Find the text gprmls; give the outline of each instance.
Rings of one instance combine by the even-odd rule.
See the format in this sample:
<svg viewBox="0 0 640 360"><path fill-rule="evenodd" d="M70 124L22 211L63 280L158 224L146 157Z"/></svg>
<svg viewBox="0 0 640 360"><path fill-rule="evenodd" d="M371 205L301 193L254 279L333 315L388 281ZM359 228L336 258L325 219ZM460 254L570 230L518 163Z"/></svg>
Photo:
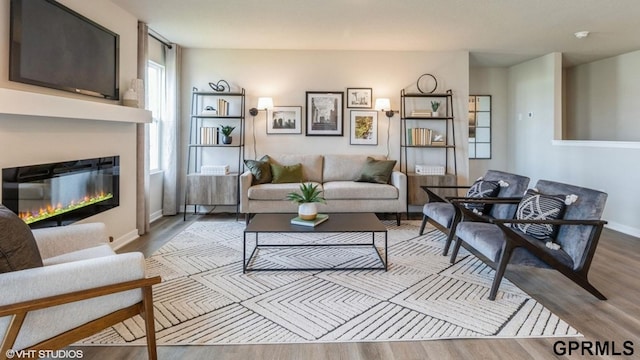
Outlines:
<svg viewBox="0 0 640 360"><path fill-rule="evenodd" d="M634 346L633 342L628 340L623 342L622 345L613 341L565 341L561 340L555 342L553 348L554 354L559 356L566 355L579 355L584 356L588 355L597 356L630 356L634 354Z"/></svg>

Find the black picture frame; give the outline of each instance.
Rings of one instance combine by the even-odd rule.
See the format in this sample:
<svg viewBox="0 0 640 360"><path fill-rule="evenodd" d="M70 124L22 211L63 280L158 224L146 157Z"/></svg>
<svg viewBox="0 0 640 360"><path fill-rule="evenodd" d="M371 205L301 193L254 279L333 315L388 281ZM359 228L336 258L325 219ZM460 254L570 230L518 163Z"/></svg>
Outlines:
<svg viewBox="0 0 640 360"><path fill-rule="evenodd" d="M306 91L306 127L305 136L344 136L344 105L344 92L340 91Z"/></svg>
<svg viewBox="0 0 640 360"><path fill-rule="evenodd" d="M372 100L373 99L372 92L372 88L347 88L347 108L351 108L370 109L373 107Z"/></svg>

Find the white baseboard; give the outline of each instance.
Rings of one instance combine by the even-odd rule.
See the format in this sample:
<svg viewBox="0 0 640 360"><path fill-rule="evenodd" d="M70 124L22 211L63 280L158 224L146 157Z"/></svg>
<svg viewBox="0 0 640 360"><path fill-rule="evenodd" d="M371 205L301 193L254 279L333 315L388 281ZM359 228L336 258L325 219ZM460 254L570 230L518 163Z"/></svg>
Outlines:
<svg viewBox="0 0 640 360"><path fill-rule="evenodd" d="M151 214L150 215L150 220L149 218L150 223L155 221L161 218L162 218L163 214L162 215L163 211L161 210L159 210Z"/></svg>
<svg viewBox="0 0 640 360"><path fill-rule="evenodd" d="M117 250L122 247L135 240L139 237L138 231L139 230L135 229L126 234L119 238L114 240L110 245L114 250Z"/></svg>
<svg viewBox="0 0 640 360"><path fill-rule="evenodd" d="M640 229L639 229L625 225L614 222L609 221L607 225L605 227L625 234L640 238Z"/></svg>

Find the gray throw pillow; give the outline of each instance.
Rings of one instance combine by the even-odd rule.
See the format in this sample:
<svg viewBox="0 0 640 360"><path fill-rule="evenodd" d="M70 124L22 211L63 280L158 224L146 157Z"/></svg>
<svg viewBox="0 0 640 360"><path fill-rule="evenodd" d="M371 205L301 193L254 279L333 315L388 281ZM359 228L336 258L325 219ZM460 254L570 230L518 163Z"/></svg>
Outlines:
<svg viewBox="0 0 640 360"><path fill-rule="evenodd" d="M253 185L258 184L270 183L272 180L272 175L269 156L265 155L259 160L245 160L244 162L246 166L253 175Z"/></svg>
<svg viewBox="0 0 640 360"><path fill-rule="evenodd" d="M0 273L21 270L43 266L42 259L40 254L34 237L29 226L14 213L3 205L0 205Z"/></svg>
<svg viewBox="0 0 640 360"><path fill-rule="evenodd" d="M390 177L394 167L396 163L396 160L377 160L371 157L367 157L366 163L361 172L360 177L354 181L359 182L365 182L385 184L389 183Z"/></svg>

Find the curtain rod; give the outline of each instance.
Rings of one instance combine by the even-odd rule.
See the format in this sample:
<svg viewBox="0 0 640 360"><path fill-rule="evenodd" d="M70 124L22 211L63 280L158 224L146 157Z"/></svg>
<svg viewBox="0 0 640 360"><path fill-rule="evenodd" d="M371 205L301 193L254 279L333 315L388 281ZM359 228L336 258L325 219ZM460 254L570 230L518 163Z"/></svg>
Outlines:
<svg viewBox="0 0 640 360"><path fill-rule="evenodd" d="M153 38L160 42L163 45L170 49L172 49L172 45L165 40L160 38L160 36L153 33L151 29L149 29L148 35Z"/></svg>

